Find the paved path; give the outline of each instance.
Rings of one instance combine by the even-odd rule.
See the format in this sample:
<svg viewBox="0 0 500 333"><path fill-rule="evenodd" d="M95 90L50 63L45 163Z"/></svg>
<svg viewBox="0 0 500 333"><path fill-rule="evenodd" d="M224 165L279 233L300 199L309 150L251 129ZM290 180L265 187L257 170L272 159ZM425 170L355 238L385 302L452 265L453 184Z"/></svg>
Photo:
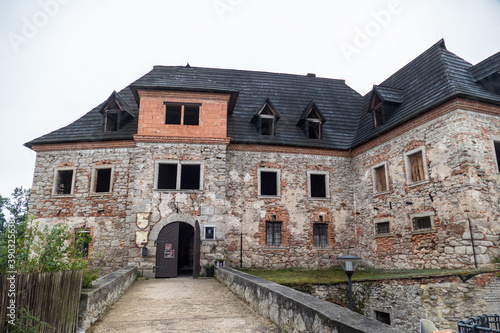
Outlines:
<svg viewBox="0 0 500 333"><path fill-rule="evenodd" d="M122 333L131 332L137 333L154 332L198 332L202 333L221 332L278 332L276 326L256 313L245 303L239 299L215 279L209 278L194 279L189 277L180 277L172 279L156 279L135 281L127 291L112 307L106 315L86 332L118 332Z"/></svg>

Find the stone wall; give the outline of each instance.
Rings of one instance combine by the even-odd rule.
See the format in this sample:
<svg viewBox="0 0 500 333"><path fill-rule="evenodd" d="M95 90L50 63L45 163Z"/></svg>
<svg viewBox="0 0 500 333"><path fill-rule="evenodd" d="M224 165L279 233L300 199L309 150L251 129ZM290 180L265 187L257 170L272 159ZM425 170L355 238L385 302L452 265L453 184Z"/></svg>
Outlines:
<svg viewBox="0 0 500 333"><path fill-rule="evenodd" d="M350 176L350 159L336 156L283 153L276 153L230 150L227 159L227 208L225 249L229 262L235 265L240 262L240 236L243 232L243 267L267 267L271 268L294 267L322 267L332 265L332 261L346 248L352 245L352 241L343 236L353 223L351 185L353 180ZM258 192L259 168L279 170L279 195L275 197L260 196ZM310 198L308 191L308 171L327 172L329 179L329 195L325 198ZM271 221L274 214L277 221L282 222L282 241L279 247L266 247L266 222ZM328 226L328 245L323 248L313 246L313 224L320 221L320 216Z"/></svg>
<svg viewBox="0 0 500 333"><path fill-rule="evenodd" d="M473 266L474 262L468 219L472 222L477 262L481 265L489 264L491 260L499 255L500 226L498 222L500 191L500 178L497 170L492 139L500 136L500 120L496 117L489 115L457 110L408 131L383 144L353 158L353 171L355 175L354 195L358 221L356 230L358 254L372 266L383 268L456 268ZM427 180L414 184L409 184L404 154L422 148L425 156ZM372 168L385 162L388 169L389 191L374 194ZM412 228L411 216L417 214L431 214L433 218L433 229L416 233ZM390 233L378 236L374 233L376 221L390 221Z"/></svg>
<svg viewBox="0 0 500 333"><path fill-rule="evenodd" d="M443 330L448 328L457 329L457 321L484 314L499 314L500 294L500 278L493 273L485 274L477 275L465 281L465 277L455 276L438 277L434 278L400 279L386 281L358 282L353 282L353 297L356 310L371 318L376 318L376 311L388 313L391 319L391 325L403 332L419 332L419 319L428 319L435 323L436 327ZM347 301L347 283L337 285L317 285L312 288L311 295L327 300L345 305Z"/></svg>
<svg viewBox="0 0 500 333"><path fill-rule="evenodd" d="M128 227L124 224L128 203L130 172L130 165L134 150L130 148L121 148L117 149L85 149L38 152L30 201L30 214L36 215L36 220L42 225L53 225L57 223L68 225L71 229L80 228L87 228L91 233L93 240L90 250L99 255L96 263L102 275L126 266L128 262L128 255L129 239L125 237ZM93 170L103 166L108 166L112 168L112 192L96 193L92 190ZM55 172L59 168L74 170L74 176L73 193L65 195L54 194Z"/></svg>
<svg viewBox="0 0 500 333"><path fill-rule="evenodd" d="M134 266L128 266L100 278L93 283L93 287L88 289L83 289L81 294L80 301L78 332L81 333L85 332L108 308L114 304L134 281L137 274L137 268Z"/></svg>
<svg viewBox="0 0 500 333"><path fill-rule="evenodd" d="M131 172L134 176L129 196L130 204L127 210L126 222L129 228L127 232L129 244L129 260L137 265L145 276L154 277L152 269L156 262L156 238L161 228L171 222L186 222L193 226L197 219L203 232L204 226L215 226L216 240L202 241L201 252L201 261L202 267L216 257L223 257L224 253L221 243L225 237L225 221L226 207L225 202L227 165L226 160L226 145L205 145L158 143L139 143L131 168ZM156 161L168 161L197 162L202 164L204 190L196 190L182 191L156 190L154 185L155 175L155 165ZM150 224L146 230L150 231L149 241L147 245L149 251L146 258L142 257L139 249L135 244L135 231L140 229L136 226L136 213L150 213Z"/></svg>
<svg viewBox="0 0 500 333"><path fill-rule="evenodd" d="M354 312L340 306L274 283L228 268L216 268L216 277L235 294L246 302L256 311L273 322L285 331L289 332L346 333L360 333L364 332L381 333L402 332L387 325Z"/></svg>

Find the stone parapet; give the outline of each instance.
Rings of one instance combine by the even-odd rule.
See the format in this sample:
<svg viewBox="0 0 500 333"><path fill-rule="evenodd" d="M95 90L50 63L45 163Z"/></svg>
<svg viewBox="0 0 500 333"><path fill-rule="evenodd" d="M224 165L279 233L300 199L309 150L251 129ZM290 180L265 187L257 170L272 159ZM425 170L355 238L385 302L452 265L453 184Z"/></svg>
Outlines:
<svg viewBox="0 0 500 333"><path fill-rule="evenodd" d="M375 333L388 333L400 331L378 321L371 319L342 307L278 284L231 269L217 267L216 272L216 278L238 296L248 303L252 309L271 320L285 331L292 332L333 332L356 333L368 332Z"/></svg>
<svg viewBox="0 0 500 333"><path fill-rule="evenodd" d="M135 280L137 272L137 268L134 266L128 266L104 276L95 281L92 288L82 290L80 301L80 305L78 323L78 333L82 333L96 321L106 310L108 308L118 300L125 291Z"/></svg>

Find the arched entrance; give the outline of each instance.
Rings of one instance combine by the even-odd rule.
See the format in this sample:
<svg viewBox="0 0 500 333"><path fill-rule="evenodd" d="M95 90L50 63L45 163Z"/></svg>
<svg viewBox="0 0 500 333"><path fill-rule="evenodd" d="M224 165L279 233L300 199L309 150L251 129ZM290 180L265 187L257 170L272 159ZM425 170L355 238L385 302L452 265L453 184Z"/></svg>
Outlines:
<svg viewBox="0 0 500 333"><path fill-rule="evenodd" d="M176 277L179 275L191 275L198 278L200 270L200 235L198 221L194 227L187 223L183 222L174 222L168 224L162 228L158 235L156 243L156 256L155 277L159 278L166 277Z"/></svg>

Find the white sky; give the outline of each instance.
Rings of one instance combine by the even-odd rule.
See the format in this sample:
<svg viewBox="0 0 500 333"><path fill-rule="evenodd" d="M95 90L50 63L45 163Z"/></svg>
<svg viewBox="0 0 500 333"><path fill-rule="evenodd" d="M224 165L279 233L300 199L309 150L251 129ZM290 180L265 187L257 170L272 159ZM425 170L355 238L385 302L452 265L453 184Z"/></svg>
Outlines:
<svg viewBox="0 0 500 333"><path fill-rule="evenodd" d="M300 74L315 73L319 76L346 80L347 84L362 94L368 91L442 38L450 51L474 64L500 51L500 0L289 0L28 0L1 0L0 8L0 195L8 196L16 186L31 187L36 154L22 145L26 142L69 124L106 99L114 89L118 91L149 71L153 65L185 65L188 61L191 66L255 70Z"/></svg>

